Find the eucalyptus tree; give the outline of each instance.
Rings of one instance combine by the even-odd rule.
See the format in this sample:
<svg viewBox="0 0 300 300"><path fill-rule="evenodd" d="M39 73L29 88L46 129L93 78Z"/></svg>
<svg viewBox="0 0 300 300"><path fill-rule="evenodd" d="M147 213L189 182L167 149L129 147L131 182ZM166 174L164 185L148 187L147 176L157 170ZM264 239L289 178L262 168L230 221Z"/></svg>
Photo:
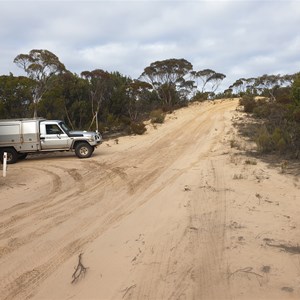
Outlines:
<svg viewBox="0 0 300 300"><path fill-rule="evenodd" d="M195 82L196 84L196 88L198 89L198 87L201 91L197 90L196 96L196 98L202 98L203 96L206 97L210 94L214 94L223 80L226 76L224 74L215 72L214 70L209 69L205 69L203 70L197 71L193 71L191 72L191 76ZM207 88L208 85L210 85L210 89L208 91Z"/></svg>
<svg viewBox="0 0 300 300"><path fill-rule="evenodd" d="M149 66L145 68L143 73L141 74L140 78L151 84L153 89L156 91L159 98L164 106L170 108L179 102L186 100L187 91L191 91L192 82L193 81L189 80L190 72L192 71L193 67L191 63L184 59L173 59L175 58L165 60L153 62Z"/></svg>
<svg viewBox="0 0 300 300"><path fill-rule="evenodd" d="M31 90L34 84L32 80L24 76L20 76L16 77L11 74L8 76L4 75L0 77L0 118L20 118L29 117L32 112L32 97Z"/></svg>
<svg viewBox="0 0 300 300"><path fill-rule="evenodd" d="M76 74L70 72L66 72L61 74L53 76L49 82L49 89L44 93L43 98L38 105L38 111L44 116L48 118L60 118L65 120L72 129L86 128L90 121L89 88L87 80L81 78Z"/></svg>
<svg viewBox="0 0 300 300"><path fill-rule="evenodd" d="M33 49L27 54L20 54L14 58L14 62L17 66L23 69L27 74L29 78L35 81L35 84L32 89L32 95L34 107L34 117L37 117L37 105L42 98L43 94L47 91L49 79L56 74L66 71L65 65L61 63L56 55L51 52L47 50L41 50Z"/></svg>
<svg viewBox="0 0 300 300"><path fill-rule="evenodd" d="M61 88L61 96L63 100L64 109L67 120L69 125L74 129L85 128L89 122L88 111L89 113L89 93L88 95L89 87L87 81L76 74L69 72L68 72L58 75L60 84Z"/></svg>
<svg viewBox="0 0 300 300"><path fill-rule="evenodd" d="M292 97L297 107L299 123L300 121L300 73L298 73L293 76L292 91Z"/></svg>
<svg viewBox="0 0 300 300"><path fill-rule="evenodd" d="M234 94L239 95L241 95L245 93L246 92L247 80L248 79L243 78L239 78L241 79L236 80L233 84L229 86L229 90L230 89L232 90Z"/></svg>
<svg viewBox="0 0 300 300"><path fill-rule="evenodd" d="M281 76L279 74L277 75L271 75L265 74L261 76L256 78L255 85L256 88L261 94L266 93L269 95L271 100L275 101L274 91L280 87L280 80Z"/></svg>
<svg viewBox="0 0 300 300"><path fill-rule="evenodd" d="M231 98L233 96L232 92L232 88L227 88L229 89L225 89L223 93L224 97L229 98Z"/></svg>
<svg viewBox="0 0 300 300"><path fill-rule="evenodd" d="M106 106L109 112L118 118L122 117L123 116L128 116L128 112L129 96L127 92L128 86L132 83L132 79L126 76L124 76L118 72L114 72L110 73L110 77L111 75L110 91L109 96L106 102Z"/></svg>
<svg viewBox="0 0 300 300"><path fill-rule="evenodd" d="M246 92L253 95L257 95L257 89L255 85L256 79L257 78L252 77L251 78L247 78L245 81L245 84Z"/></svg>
<svg viewBox="0 0 300 300"><path fill-rule="evenodd" d="M139 115L146 111L147 109L147 100L148 96L152 89L152 85L148 83L143 81L137 80L133 80L132 82L128 84L126 91L128 96L129 101L128 104L128 108L127 106L129 116L131 121L136 121L139 119Z"/></svg>
<svg viewBox="0 0 300 300"><path fill-rule="evenodd" d="M211 92L213 93L217 92L216 91L219 87L221 83L224 79L225 77L226 79L226 75L225 75L221 73L217 73L216 71L216 73L212 75L209 81L209 84L211 84Z"/></svg>
<svg viewBox="0 0 300 300"><path fill-rule="evenodd" d="M294 73L296 74L288 74L282 75L281 74L280 79L279 81L281 86L284 87L290 86L294 83L295 79L299 76L299 73Z"/></svg>
<svg viewBox="0 0 300 300"><path fill-rule="evenodd" d="M257 90L256 83L257 79L252 77L250 78L241 78L235 81L229 88L234 89L236 94L241 96L246 93L254 95L257 94Z"/></svg>
<svg viewBox="0 0 300 300"><path fill-rule="evenodd" d="M91 103L91 107L92 119L90 123L89 128L91 128L95 122L96 128L98 131L98 116L101 105L104 102L111 90L109 87L111 80L111 76L108 72L101 69L96 69L92 71L85 71L81 72L81 76L86 79L89 83L89 95Z"/></svg>
<svg viewBox="0 0 300 300"><path fill-rule="evenodd" d="M191 74L196 83L198 88L200 88L201 93L203 93L205 92L205 88L207 84L211 79L212 77L216 72L210 69L203 69L205 70L196 71L192 71Z"/></svg>
<svg viewBox="0 0 300 300"><path fill-rule="evenodd" d="M289 74L283 75L278 74L276 75L271 75L265 74L261 76L254 79L254 87L258 92L259 94L263 94L269 96L272 101L276 101L276 94L280 89L287 88L291 88L292 84L298 74L294 74L290 75Z"/></svg>

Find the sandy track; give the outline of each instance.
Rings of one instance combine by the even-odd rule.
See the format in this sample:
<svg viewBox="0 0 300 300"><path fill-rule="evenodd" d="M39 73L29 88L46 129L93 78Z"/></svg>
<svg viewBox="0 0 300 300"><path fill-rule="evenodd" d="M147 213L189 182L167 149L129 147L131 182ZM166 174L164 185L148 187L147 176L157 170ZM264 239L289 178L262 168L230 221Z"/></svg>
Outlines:
<svg viewBox="0 0 300 300"><path fill-rule="evenodd" d="M169 116L166 123L142 136L120 138L118 144L112 140L104 143L89 160L80 160L69 154L30 158L9 167L7 180L0 180L1 201L0 222L0 281L1 299L230 299L241 295L228 268L234 252L228 226L234 224L227 204L237 197L234 193L235 185L229 163L229 136L232 116L237 105L237 101L221 101L216 104L208 103L182 109ZM75 284L70 284L79 253L83 253L83 264L88 267L86 275Z"/></svg>

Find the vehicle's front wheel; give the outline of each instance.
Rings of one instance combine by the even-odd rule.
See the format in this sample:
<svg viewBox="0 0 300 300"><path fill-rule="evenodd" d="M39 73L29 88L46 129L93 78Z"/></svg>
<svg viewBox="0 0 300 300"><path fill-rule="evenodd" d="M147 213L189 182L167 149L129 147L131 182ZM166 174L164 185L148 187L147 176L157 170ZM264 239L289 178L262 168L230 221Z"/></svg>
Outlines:
<svg viewBox="0 0 300 300"><path fill-rule="evenodd" d="M7 154L7 164L11 164L16 163L18 159L18 155L17 151L13 148L5 148L1 150L0 153L1 158L1 162L3 162L3 155L5 151Z"/></svg>
<svg viewBox="0 0 300 300"><path fill-rule="evenodd" d="M77 144L75 148L75 152L78 158L88 158L92 155L93 151L93 147L87 143L84 142L82 143Z"/></svg>

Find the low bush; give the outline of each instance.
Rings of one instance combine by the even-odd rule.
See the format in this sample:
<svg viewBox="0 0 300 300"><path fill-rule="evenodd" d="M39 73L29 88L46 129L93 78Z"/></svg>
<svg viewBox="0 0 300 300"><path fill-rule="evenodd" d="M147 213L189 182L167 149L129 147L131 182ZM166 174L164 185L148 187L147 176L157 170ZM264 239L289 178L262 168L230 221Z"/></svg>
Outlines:
<svg viewBox="0 0 300 300"><path fill-rule="evenodd" d="M300 123L300 106L299 106L294 109L292 115L293 113L293 118L295 122Z"/></svg>
<svg viewBox="0 0 300 300"><path fill-rule="evenodd" d="M257 165L257 162L255 160L247 159L246 161L245 159L245 164L248 165Z"/></svg>
<svg viewBox="0 0 300 300"><path fill-rule="evenodd" d="M272 131L268 130L266 126L263 126L258 132L256 140L257 146L259 151L263 153L268 153L274 151L278 152L282 154L287 150L289 142L287 137L283 130L277 127L273 130Z"/></svg>
<svg viewBox="0 0 300 300"><path fill-rule="evenodd" d="M254 109L256 106L256 101L253 95L244 95L240 100L240 105L244 106L244 111L248 113L252 113Z"/></svg>
<svg viewBox="0 0 300 300"><path fill-rule="evenodd" d="M259 152L265 153L269 153L270 152L274 149L271 136L266 127L264 126L260 128L257 134L256 141L257 147Z"/></svg>
<svg viewBox="0 0 300 300"><path fill-rule="evenodd" d="M132 122L130 125L129 129L129 133L132 134L142 135L143 134L147 131L145 124L141 122Z"/></svg>
<svg viewBox="0 0 300 300"><path fill-rule="evenodd" d="M151 123L164 123L165 118L165 114L162 109L155 109L157 110L153 110L150 114Z"/></svg>
<svg viewBox="0 0 300 300"><path fill-rule="evenodd" d="M209 93L207 92L201 92L199 91L193 96L192 101L195 102L195 101L202 102L208 100L209 97Z"/></svg>

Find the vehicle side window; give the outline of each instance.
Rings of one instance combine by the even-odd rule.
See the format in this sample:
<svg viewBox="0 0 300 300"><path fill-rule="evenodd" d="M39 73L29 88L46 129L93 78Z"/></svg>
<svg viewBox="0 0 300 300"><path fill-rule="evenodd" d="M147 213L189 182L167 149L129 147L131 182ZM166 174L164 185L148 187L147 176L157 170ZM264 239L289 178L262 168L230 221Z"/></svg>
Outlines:
<svg viewBox="0 0 300 300"><path fill-rule="evenodd" d="M60 128L55 124L49 124L47 125L46 126L46 134L61 134L62 132Z"/></svg>

